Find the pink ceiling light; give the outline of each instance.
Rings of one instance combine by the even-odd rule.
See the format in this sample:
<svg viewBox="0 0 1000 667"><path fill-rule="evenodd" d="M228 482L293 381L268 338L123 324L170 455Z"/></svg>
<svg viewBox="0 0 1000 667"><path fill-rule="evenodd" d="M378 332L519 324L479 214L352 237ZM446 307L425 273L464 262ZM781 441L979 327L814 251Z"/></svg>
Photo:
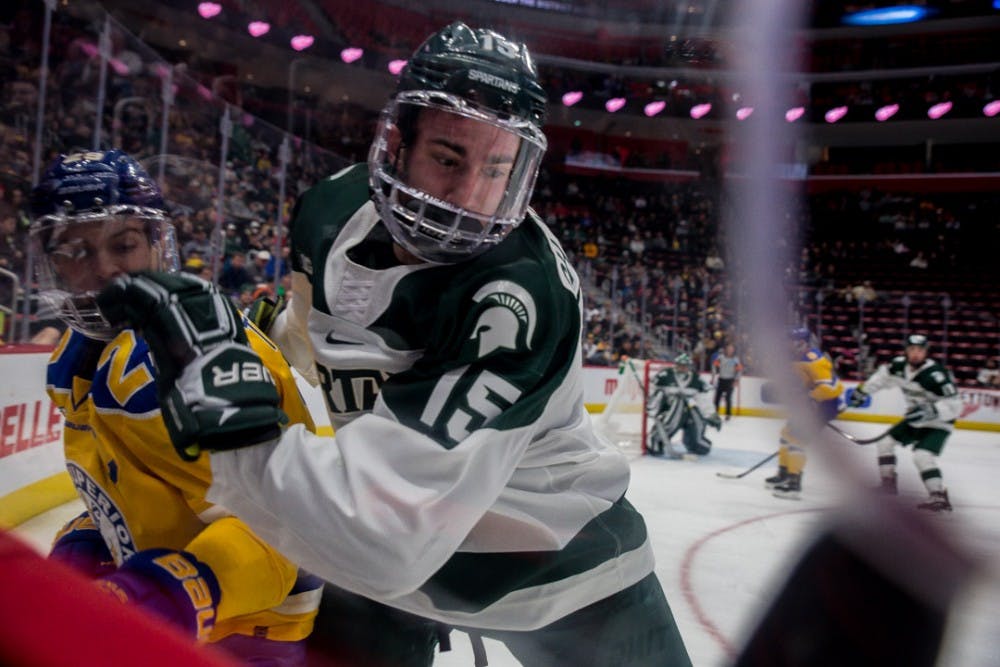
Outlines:
<svg viewBox="0 0 1000 667"><path fill-rule="evenodd" d="M891 104L883 106L876 110L875 115L876 120L880 122L884 122L893 116L899 111L899 104Z"/></svg>
<svg viewBox="0 0 1000 667"><path fill-rule="evenodd" d="M564 106L570 107L576 104L582 99L583 95L582 91L569 91L571 92L564 93L561 99Z"/></svg>
<svg viewBox="0 0 1000 667"><path fill-rule="evenodd" d="M605 105L606 110L611 113L615 113L625 106L626 99L622 97L616 97L608 100Z"/></svg>
<svg viewBox="0 0 1000 667"><path fill-rule="evenodd" d="M696 119L700 119L711 111L712 107L711 103L704 103L693 106L690 110L690 114L691 118Z"/></svg>
<svg viewBox="0 0 1000 667"><path fill-rule="evenodd" d="M269 23L262 21L254 21L249 23L247 29L250 35L256 38L264 35L269 32L271 27Z"/></svg>
<svg viewBox="0 0 1000 667"><path fill-rule="evenodd" d="M344 49L340 52L340 56L343 62L349 64L354 62L361 58L364 52L363 49L355 47L349 47Z"/></svg>
<svg viewBox="0 0 1000 667"><path fill-rule="evenodd" d="M218 15L222 11L222 7L220 4L213 2L201 2L197 8L198 12L203 19L210 19Z"/></svg>
<svg viewBox="0 0 1000 667"><path fill-rule="evenodd" d="M303 35L296 35L291 39L290 44L293 49L297 51L302 51L312 46L315 40L315 38L311 35L301 34Z"/></svg>
<svg viewBox="0 0 1000 667"><path fill-rule="evenodd" d="M399 59L389 61L388 66L388 70L394 75L399 75L400 73L407 64L407 60Z"/></svg>
<svg viewBox="0 0 1000 667"><path fill-rule="evenodd" d="M648 117L652 117L662 112L666 105L665 101L658 100L649 103L645 105L644 110L644 114Z"/></svg>
<svg viewBox="0 0 1000 667"><path fill-rule="evenodd" d="M948 101L936 104L929 108L927 113L928 117L935 120L940 118L947 114L952 109L953 103Z"/></svg>
<svg viewBox="0 0 1000 667"><path fill-rule="evenodd" d="M848 106L840 106L832 108L825 113L824 117L827 123L833 124L839 121L848 113Z"/></svg>
<svg viewBox="0 0 1000 667"><path fill-rule="evenodd" d="M986 104L983 108L983 114L988 117L993 117L1000 113L1000 100L996 100Z"/></svg>
<svg viewBox="0 0 1000 667"><path fill-rule="evenodd" d="M785 113L785 120L790 123L798 120L804 115L805 111L804 107L798 106L800 107L789 108Z"/></svg>
<svg viewBox="0 0 1000 667"><path fill-rule="evenodd" d="M113 70L120 76L127 76L130 72L128 65L122 61L116 58L112 58L108 61Z"/></svg>
<svg viewBox="0 0 1000 667"><path fill-rule="evenodd" d="M736 118L740 121L744 120L752 115L754 111L754 108L749 106L740 108L736 111Z"/></svg>

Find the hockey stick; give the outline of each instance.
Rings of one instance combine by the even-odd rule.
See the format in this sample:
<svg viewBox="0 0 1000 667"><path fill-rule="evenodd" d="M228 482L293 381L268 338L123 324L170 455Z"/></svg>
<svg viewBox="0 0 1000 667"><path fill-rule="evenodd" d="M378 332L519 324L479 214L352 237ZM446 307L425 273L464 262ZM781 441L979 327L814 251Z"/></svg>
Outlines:
<svg viewBox="0 0 1000 667"><path fill-rule="evenodd" d="M843 430L829 421L825 425L841 436L857 445L868 445L876 442L887 436L893 427L891 427L880 434L876 436L867 438L860 438Z"/></svg>
<svg viewBox="0 0 1000 667"><path fill-rule="evenodd" d="M740 479L762 466L777 456L779 452L775 451L751 467L740 473L732 473L716 472L716 475L722 478L729 479Z"/></svg>

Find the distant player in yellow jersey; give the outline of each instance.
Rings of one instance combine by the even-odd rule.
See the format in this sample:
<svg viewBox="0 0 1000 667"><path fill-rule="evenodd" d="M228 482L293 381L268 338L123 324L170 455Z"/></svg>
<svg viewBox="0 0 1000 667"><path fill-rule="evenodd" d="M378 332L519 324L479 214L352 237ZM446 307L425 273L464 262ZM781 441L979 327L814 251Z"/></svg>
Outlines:
<svg viewBox="0 0 1000 667"><path fill-rule="evenodd" d="M117 275L137 270L175 270L177 261L174 233L157 186L134 159L118 150L65 155L52 163L33 192L31 236L39 258L42 295L69 326L52 355L47 372L47 391L65 414L64 444L67 467L87 510L64 527L56 539L50 557L68 563L115 597L159 614L198 639L214 643L247 663L288 667L305 663L304 641L311 630L323 587L317 578L304 574L224 509L204 499L212 478L207 454L186 465L177 459L165 421L172 418L156 388L156 374L146 341L134 330L111 328L98 311L93 297ZM284 410L290 421L314 428L284 358L268 340L233 311L230 320L264 361L256 371L272 375Z"/></svg>
<svg viewBox="0 0 1000 667"><path fill-rule="evenodd" d="M807 328L795 328L788 333L794 360L794 368L821 420L830 421L837 416L839 399L845 389L834 371L832 362L828 355L811 345L811 335ZM790 419L781 430L779 454L779 469L777 475L765 479L766 486L771 489L776 497L796 500L800 497L803 471L806 461L804 428L797 424L798 420Z"/></svg>

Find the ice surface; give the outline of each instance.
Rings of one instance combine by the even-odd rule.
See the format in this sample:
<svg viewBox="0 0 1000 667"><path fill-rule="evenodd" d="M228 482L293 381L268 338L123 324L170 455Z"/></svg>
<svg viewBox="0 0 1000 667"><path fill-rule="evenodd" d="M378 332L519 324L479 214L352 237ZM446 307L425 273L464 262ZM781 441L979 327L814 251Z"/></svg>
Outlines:
<svg viewBox="0 0 1000 667"><path fill-rule="evenodd" d="M710 455L697 461L672 461L645 457L632 461L633 476L628 497L645 515L657 558L657 571L695 666L727 665L795 562L795 557L838 508L863 500L858 485L873 486L877 480L874 446L859 446L837 437L822 445L837 448L832 459L812 451L803 480L803 498L797 502L775 498L763 486L763 479L776 469L773 461L738 481L719 478L716 471L739 472L776 450L781 421L737 416L718 432L707 433L715 444ZM1000 434L957 430L951 437L939 462L955 509L952 514L930 516L931 523L941 526L961 547L985 563L982 573L955 607L941 665L975 667L1000 664L1000 494L995 483L1000 470ZM17 531L43 550L60 524L83 509L73 502L23 524ZM897 450L901 503L914 504L924 499L925 491L907 450ZM453 651L439 655L434 667L468 667L474 663L466 636L456 632L452 635ZM486 639L490 667L510 667L519 664L502 645ZM837 422L844 429L864 438L885 431L885 424Z"/></svg>

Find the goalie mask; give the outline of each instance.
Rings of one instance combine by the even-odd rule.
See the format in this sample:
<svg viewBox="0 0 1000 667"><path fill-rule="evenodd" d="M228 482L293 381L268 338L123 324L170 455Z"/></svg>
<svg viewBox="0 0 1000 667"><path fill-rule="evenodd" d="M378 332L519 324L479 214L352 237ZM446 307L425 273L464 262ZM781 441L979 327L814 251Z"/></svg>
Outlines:
<svg viewBox="0 0 1000 667"><path fill-rule="evenodd" d="M104 152L84 152L61 156L51 163L31 195L32 222L30 234L38 261L36 271L41 297L68 326L90 337L109 340L118 332L102 316L96 305L96 295L117 275L142 270L176 271L179 265L173 226L167 219L161 194L154 181L137 161L118 149Z"/></svg>
<svg viewBox="0 0 1000 667"><path fill-rule="evenodd" d="M546 99L527 48L489 30L474 30L458 21L430 37L412 56L402 74L395 95L383 112L369 156L370 181L379 213L396 243L421 260L433 263L453 263L473 257L497 245L524 219L547 142L542 130Z"/></svg>

